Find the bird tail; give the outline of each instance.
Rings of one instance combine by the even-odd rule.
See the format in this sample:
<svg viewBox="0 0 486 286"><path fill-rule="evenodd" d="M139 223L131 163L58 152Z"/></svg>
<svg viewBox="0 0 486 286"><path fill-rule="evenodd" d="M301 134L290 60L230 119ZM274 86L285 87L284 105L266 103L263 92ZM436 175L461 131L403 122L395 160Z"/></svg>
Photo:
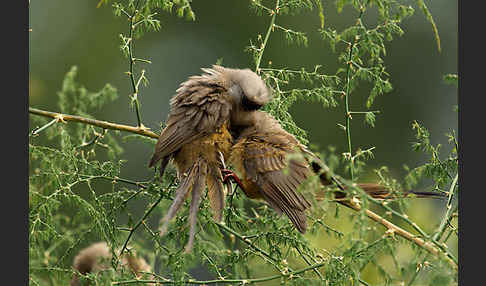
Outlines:
<svg viewBox="0 0 486 286"><path fill-rule="evenodd" d="M225 195L224 186L222 180L222 176L220 168L215 164L210 164L208 167L208 175L206 179L208 190L208 196L214 220L218 222L222 221L222 214L225 204Z"/></svg>
<svg viewBox="0 0 486 286"><path fill-rule="evenodd" d="M161 181L163 176L163 175L169 162L171 157L169 156L165 156L164 158L163 156L161 163L160 162L159 175ZM150 168L154 166L160 159L157 153L155 153L152 157L149 163L148 167Z"/></svg>
<svg viewBox="0 0 486 286"><path fill-rule="evenodd" d="M446 195L441 193L433 192L409 191L405 191L401 193L396 193L391 191L385 187L379 184L373 183L358 183L358 187L365 191L367 194L376 199L396 199L402 197L432 198L437 198L442 199L446 197ZM346 186L344 186L335 178L329 175L329 174L325 169L323 173L322 170L323 163L317 160L313 162L312 161L311 165L315 173L319 174L319 177L322 184L326 186L331 184L336 183L341 190L334 193L336 199L342 199L346 197L346 191L345 193ZM324 195L323 193L316 194L316 199L322 199ZM328 167L324 165L326 169Z"/></svg>
<svg viewBox="0 0 486 286"><path fill-rule="evenodd" d="M409 191L397 192L393 192L381 185L373 183L359 183L356 185L360 188L373 198L378 199L384 199L388 200L402 198L424 198L443 199L447 197L445 194L435 192ZM340 190L338 191L334 191L334 198L339 200L347 198L347 192ZM327 191L326 191L316 193L316 200L323 200ZM344 185L343 189L346 190L347 189Z"/></svg>
<svg viewBox="0 0 486 286"><path fill-rule="evenodd" d="M185 252L190 252L193 245L197 219L197 214L201 199L202 192L203 192L208 171L208 166L206 161L200 158L181 176L181 181L177 190L175 198L166 215L162 220L162 225L160 229L160 236L163 236L167 230L169 222L176 214L179 209L182 205L186 197L190 191L192 192L191 203L189 213L189 221L190 227L189 240L185 248Z"/></svg>
<svg viewBox="0 0 486 286"><path fill-rule="evenodd" d="M400 193L392 192L388 189L381 185L373 183L361 183L357 185L362 189L368 194L374 198L381 199L394 199L407 197L428 198L435 198L442 199L446 197L446 195L442 193L434 192L410 191L404 191Z"/></svg>

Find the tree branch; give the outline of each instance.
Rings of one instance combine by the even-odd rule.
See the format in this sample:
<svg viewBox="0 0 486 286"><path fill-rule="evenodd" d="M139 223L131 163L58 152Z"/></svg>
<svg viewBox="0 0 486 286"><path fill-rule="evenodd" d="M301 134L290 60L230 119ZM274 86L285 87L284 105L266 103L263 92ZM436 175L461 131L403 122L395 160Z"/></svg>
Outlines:
<svg viewBox="0 0 486 286"><path fill-rule="evenodd" d="M126 125L113 123L106 121L102 121L83 117L74 115L63 114L54 112L46 111L30 107L29 108L29 113L41 116L57 119L62 122L70 121L75 122L96 126L107 129L124 131L140 135L157 139L159 136L146 127L137 127Z"/></svg>
<svg viewBox="0 0 486 286"><path fill-rule="evenodd" d="M445 254L435 247L432 242L427 242L423 239L414 235L407 231L395 225L389 221L375 213L370 210L366 209L365 212L368 217L373 220L383 225L389 230L391 234L396 234L414 243L420 247L437 256L443 255L444 259L456 269L458 267L457 263L450 258ZM361 210L361 206L355 202L349 201L339 201L337 202L358 212L362 211Z"/></svg>

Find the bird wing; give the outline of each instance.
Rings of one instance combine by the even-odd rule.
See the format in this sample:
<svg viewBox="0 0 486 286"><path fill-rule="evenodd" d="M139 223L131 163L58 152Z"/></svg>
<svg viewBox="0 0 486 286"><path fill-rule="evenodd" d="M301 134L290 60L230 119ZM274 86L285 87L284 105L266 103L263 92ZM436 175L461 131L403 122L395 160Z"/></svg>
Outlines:
<svg viewBox="0 0 486 286"><path fill-rule="evenodd" d="M200 76L192 76L186 82L182 83L176 94L171 100L171 110L169 114L166 126L161 133L155 148L155 151L148 166L151 167L161 159L165 158L178 150L182 146L194 140L214 132L229 120L231 104L227 94L226 89L217 79L218 71L210 69L203 69L207 73Z"/></svg>
<svg viewBox="0 0 486 286"><path fill-rule="evenodd" d="M292 158L288 159L288 155L295 152L295 147L299 147L295 139L284 134L276 133L268 133L266 134L256 134L249 137L243 142L244 146L243 164L247 177L258 185L263 196L268 203L279 213L284 212L301 232L305 232L306 226L306 217L304 211L312 205L309 202L301 193L297 192L297 188L312 174L308 164L304 159Z"/></svg>

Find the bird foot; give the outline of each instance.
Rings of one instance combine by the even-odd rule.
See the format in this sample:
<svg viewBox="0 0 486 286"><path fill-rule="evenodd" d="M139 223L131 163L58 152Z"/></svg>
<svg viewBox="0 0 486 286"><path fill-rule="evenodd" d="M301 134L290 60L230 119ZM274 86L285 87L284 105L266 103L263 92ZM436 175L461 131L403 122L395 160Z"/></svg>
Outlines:
<svg viewBox="0 0 486 286"><path fill-rule="evenodd" d="M227 169L221 169L221 171L223 175L223 184L226 184L231 181L228 180L232 179L237 185L228 195L229 195L229 201L230 207L232 210L233 206L233 197L236 193L238 187L242 190L244 191L243 185L241 181L237 175L232 171ZM231 184L228 185L231 187Z"/></svg>
<svg viewBox="0 0 486 286"><path fill-rule="evenodd" d="M223 175L223 183L225 184L231 179L243 190L244 190L243 185L241 181L237 175L232 171L227 169L222 169L221 171Z"/></svg>

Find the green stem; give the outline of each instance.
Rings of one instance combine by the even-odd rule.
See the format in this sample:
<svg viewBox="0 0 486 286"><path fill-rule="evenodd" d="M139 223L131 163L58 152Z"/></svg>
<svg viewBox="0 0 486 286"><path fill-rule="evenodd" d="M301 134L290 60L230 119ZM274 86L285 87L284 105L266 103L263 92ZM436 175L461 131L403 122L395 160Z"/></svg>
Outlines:
<svg viewBox="0 0 486 286"><path fill-rule="evenodd" d="M225 231L232 234L251 248L259 253L266 258L271 261L272 265L279 271L281 272L281 271L276 263L278 263L278 261L269 254L269 253L255 245L254 243L247 238L238 233L232 229L223 224L215 222L216 226L217 225ZM294 271L289 267L288 267L289 271Z"/></svg>
<svg viewBox="0 0 486 286"><path fill-rule="evenodd" d="M351 115L349 106L350 102L349 96L350 88L350 75L351 63L352 53L354 45L354 43L349 46L349 50L347 66L346 79L345 105L346 132L346 135L349 155L350 165L350 174L351 182L354 178L354 169L352 157L352 147L351 140L350 123Z"/></svg>
<svg viewBox="0 0 486 286"><path fill-rule="evenodd" d="M255 71L258 75L260 72L260 65L264 50L268 41L270 34L273 28L275 21L277 13L278 15L279 4L279 0L277 0L276 2L275 9L271 12L273 13L271 21L266 33L266 35L262 44L260 50L258 57L256 61L256 66Z"/></svg>
<svg viewBox="0 0 486 286"><path fill-rule="evenodd" d="M450 222L452 218L452 214L457 210L457 205L456 208L452 208L452 207L451 203L450 203L454 193L455 187L457 184L458 178L458 174L456 174L450 188L449 193L449 200L447 206L447 210L445 216L444 216L436 233L434 234L433 239L437 241L439 241L441 238L447 226Z"/></svg>
<svg viewBox="0 0 486 286"><path fill-rule="evenodd" d="M133 66L135 62L135 58L133 56L133 32L135 25L134 27L133 21L138 11L137 10L140 0L138 0L135 6L133 14L129 16L129 37L130 41L128 46L129 56L129 75L133 91L133 94L132 99L135 103L135 108L137 119L137 126L140 127L142 126L142 123L138 98L138 87L136 86L134 77L133 73Z"/></svg>
<svg viewBox="0 0 486 286"><path fill-rule="evenodd" d="M350 106L350 76L352 63L352 59L353 49L358 40L358 36L356 35L353 42L348 44L349 46L349 50L348 59L346 63L347 67L346 74L346 81L345 102L345 109L346 131L346 135L349 155L350 165L350 176L352 182L354 178L354 168L352 152L351 136L350 127L351 114L349 104ZM364 13L364 7L360 2L361 7L360 8L360 13L358 17L358 22L360 25L362 24L361 19Z"/></svg>
<svg viewBox="0 0 486 286"><path fill-rule="evenodd" d="M135 226L131 228L130 232L120 252L120 256L121 256L127 247L129 241L131 237L139 226L143 224L145 220L148 216L155 208L160 202L164 196L162 195L160 195L156 202L150 207L148 211L146 211L143 217L139 220ZM172 181L167 188L168 191L174 182L175 181Z"/></svg>
<svg viewBox="0 0 486 286"><path fill-rule="evenodd" d="M306 264L310 266L312 265L308 259L305 256L297 245L294 246L294 247L298 252L302 258L306 263ZM315 267L313 270L317 275L320 279L322 281L324 281L324 278L320 272Z"/></svg>
<svg viewBox="0 0 486 286"><path fill-rule="evenodd" d="M46 129L58 122L59 121L57 118L50 121L50 122L39 128L35 128L31 133L30 136L36 136L41 132Z"/></svg>
<svg viewBox="0 0 486 286"><path fill-rule="evenodd" d="M147 212L145 212L144 216L140 219L134 227L132 227L130 232L120 252L120 255L123 254L123 253L127 247L129 241L131 237L135 231L143 222L148 216L155 208L159 203L162 200L163 196L160 196L157 201L153 204Z"/></svg>

